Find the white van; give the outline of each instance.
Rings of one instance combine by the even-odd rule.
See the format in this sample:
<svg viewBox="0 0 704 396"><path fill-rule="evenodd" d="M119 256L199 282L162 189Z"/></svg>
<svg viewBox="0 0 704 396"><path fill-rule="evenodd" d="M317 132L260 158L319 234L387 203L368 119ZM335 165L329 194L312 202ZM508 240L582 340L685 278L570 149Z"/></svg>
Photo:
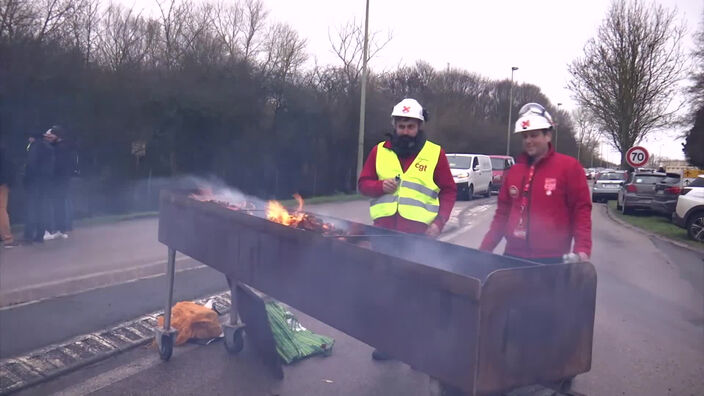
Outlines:
<svg viewBox="0 0 704 396"><path fill-rule="evenodd" d="M490 157L486 155L476 154L463 154L455 153L447 155L453 177L458 189L458 199L471 200L475 194L482 194L488 197L491 193L492 183L492 165Z"/></svg>

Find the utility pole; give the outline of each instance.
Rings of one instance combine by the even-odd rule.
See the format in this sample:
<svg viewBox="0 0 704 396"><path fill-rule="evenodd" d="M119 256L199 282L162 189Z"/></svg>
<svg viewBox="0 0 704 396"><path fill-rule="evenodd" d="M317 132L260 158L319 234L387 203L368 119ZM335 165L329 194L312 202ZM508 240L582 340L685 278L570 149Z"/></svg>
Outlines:
<svg viewBox="0 0 704 396"><path fill-rule="evenodd" d="M367 80L367 68L368 46L368 31L369 9L369 0L366 0L365 21L364 43L363 52L362 78L361 85L360 114L358 142L357 165L357 170L356 175L358 180L362 170L363 165L364 147L365 119L366 86Z"/></svg>
<svg viewBox="0 0 704 396"><path fill-rule="evenodd" d="M518 70L518 67L511 67L511 77L509 101L509 109L507 135L506 152L506 156L510 155L510 149L511 125L512 103L513 80L514 71Z"/></svg>
<svg viewBox="0 0 704 396"><path fill-rule="evenodd" d="M558 150L558 128L557 117L559 114L559 109L562 104L563 103L557 103L557 113L555 116L555 142L554 146L555 148L555 152L559 151Z"/></svg>

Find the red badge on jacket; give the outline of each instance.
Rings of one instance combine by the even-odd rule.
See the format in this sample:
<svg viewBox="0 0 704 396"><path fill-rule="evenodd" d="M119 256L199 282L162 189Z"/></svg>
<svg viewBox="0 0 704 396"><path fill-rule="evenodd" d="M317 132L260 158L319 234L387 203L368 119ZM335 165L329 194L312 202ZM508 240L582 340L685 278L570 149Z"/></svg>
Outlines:
<svg viewBox="0 0 704 396"><path fill-rule="evenodd" d="M545 181L544 187L546 194L546 195L550 196L555 189L556 191L556 178L546 178Z"/></svg>

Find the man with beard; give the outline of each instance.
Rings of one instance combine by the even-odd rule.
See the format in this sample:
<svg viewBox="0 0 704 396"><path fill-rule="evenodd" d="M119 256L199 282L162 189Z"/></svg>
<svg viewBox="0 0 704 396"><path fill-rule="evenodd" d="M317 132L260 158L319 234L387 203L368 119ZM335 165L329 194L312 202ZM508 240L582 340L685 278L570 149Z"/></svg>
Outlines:
<svg viewBox="0 0 704 396"><path fill-rule="evenodd" d="M538 103L528 103L521 108L514 133L520 133L523 139L524 152L520 155L515 165L509 170L500 190L496 211L491 225L480 246L480 250L491 251L506 237L505 255L517 257L547 264L553 264L565 261L565 255L571 252L569 260L588 261L591 253L591 199L583 167L575 158L555 152L551 143L553 124L550 114Z"/></svg>
<svg viewBox="0 0 704 396"><path fill-rule="evenodd" d="M416 100L408 98L396 104L391 114L394 133L389 135L389 139L373 147L366 161L358 181L358 187L361 194L371 197L370 213L375 226L415 234L424 234L433 238L438 236L449 218L456 199L457 191L444 150L438 145L426 139L422 126L428 119L427 113ZM389 358L378 350L372 355L375 360L384 360Z"/></svg>

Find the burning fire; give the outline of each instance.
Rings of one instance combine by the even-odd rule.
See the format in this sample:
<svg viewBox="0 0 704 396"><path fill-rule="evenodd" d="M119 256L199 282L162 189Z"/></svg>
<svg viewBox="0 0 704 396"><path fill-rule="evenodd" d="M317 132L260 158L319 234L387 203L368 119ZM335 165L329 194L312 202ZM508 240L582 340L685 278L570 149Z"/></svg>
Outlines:
<svg viewBox="0 0 704 396"><path fill-rule="evenodd" d="M303 205L303 200L301 196L295 193L294 197L298 203L298 209L293 213L289 213L287 209L278 201L269 201L267 209L267 219L280 224L296 228L307 215L302 211Z"/></svg>
<svg viewBox="0 0 704 396"><path fill-rule="evenodd" d="M297 209L291 214L279 201L269 201L267 209L267 220L291 227L312 231L321 232L326 235L344 235L344 231L335 229L333 225L325 222L311 214L303 212L303 208L304 202L302 198L299 194L294 194L294 197L298 203Z"/></svg>

